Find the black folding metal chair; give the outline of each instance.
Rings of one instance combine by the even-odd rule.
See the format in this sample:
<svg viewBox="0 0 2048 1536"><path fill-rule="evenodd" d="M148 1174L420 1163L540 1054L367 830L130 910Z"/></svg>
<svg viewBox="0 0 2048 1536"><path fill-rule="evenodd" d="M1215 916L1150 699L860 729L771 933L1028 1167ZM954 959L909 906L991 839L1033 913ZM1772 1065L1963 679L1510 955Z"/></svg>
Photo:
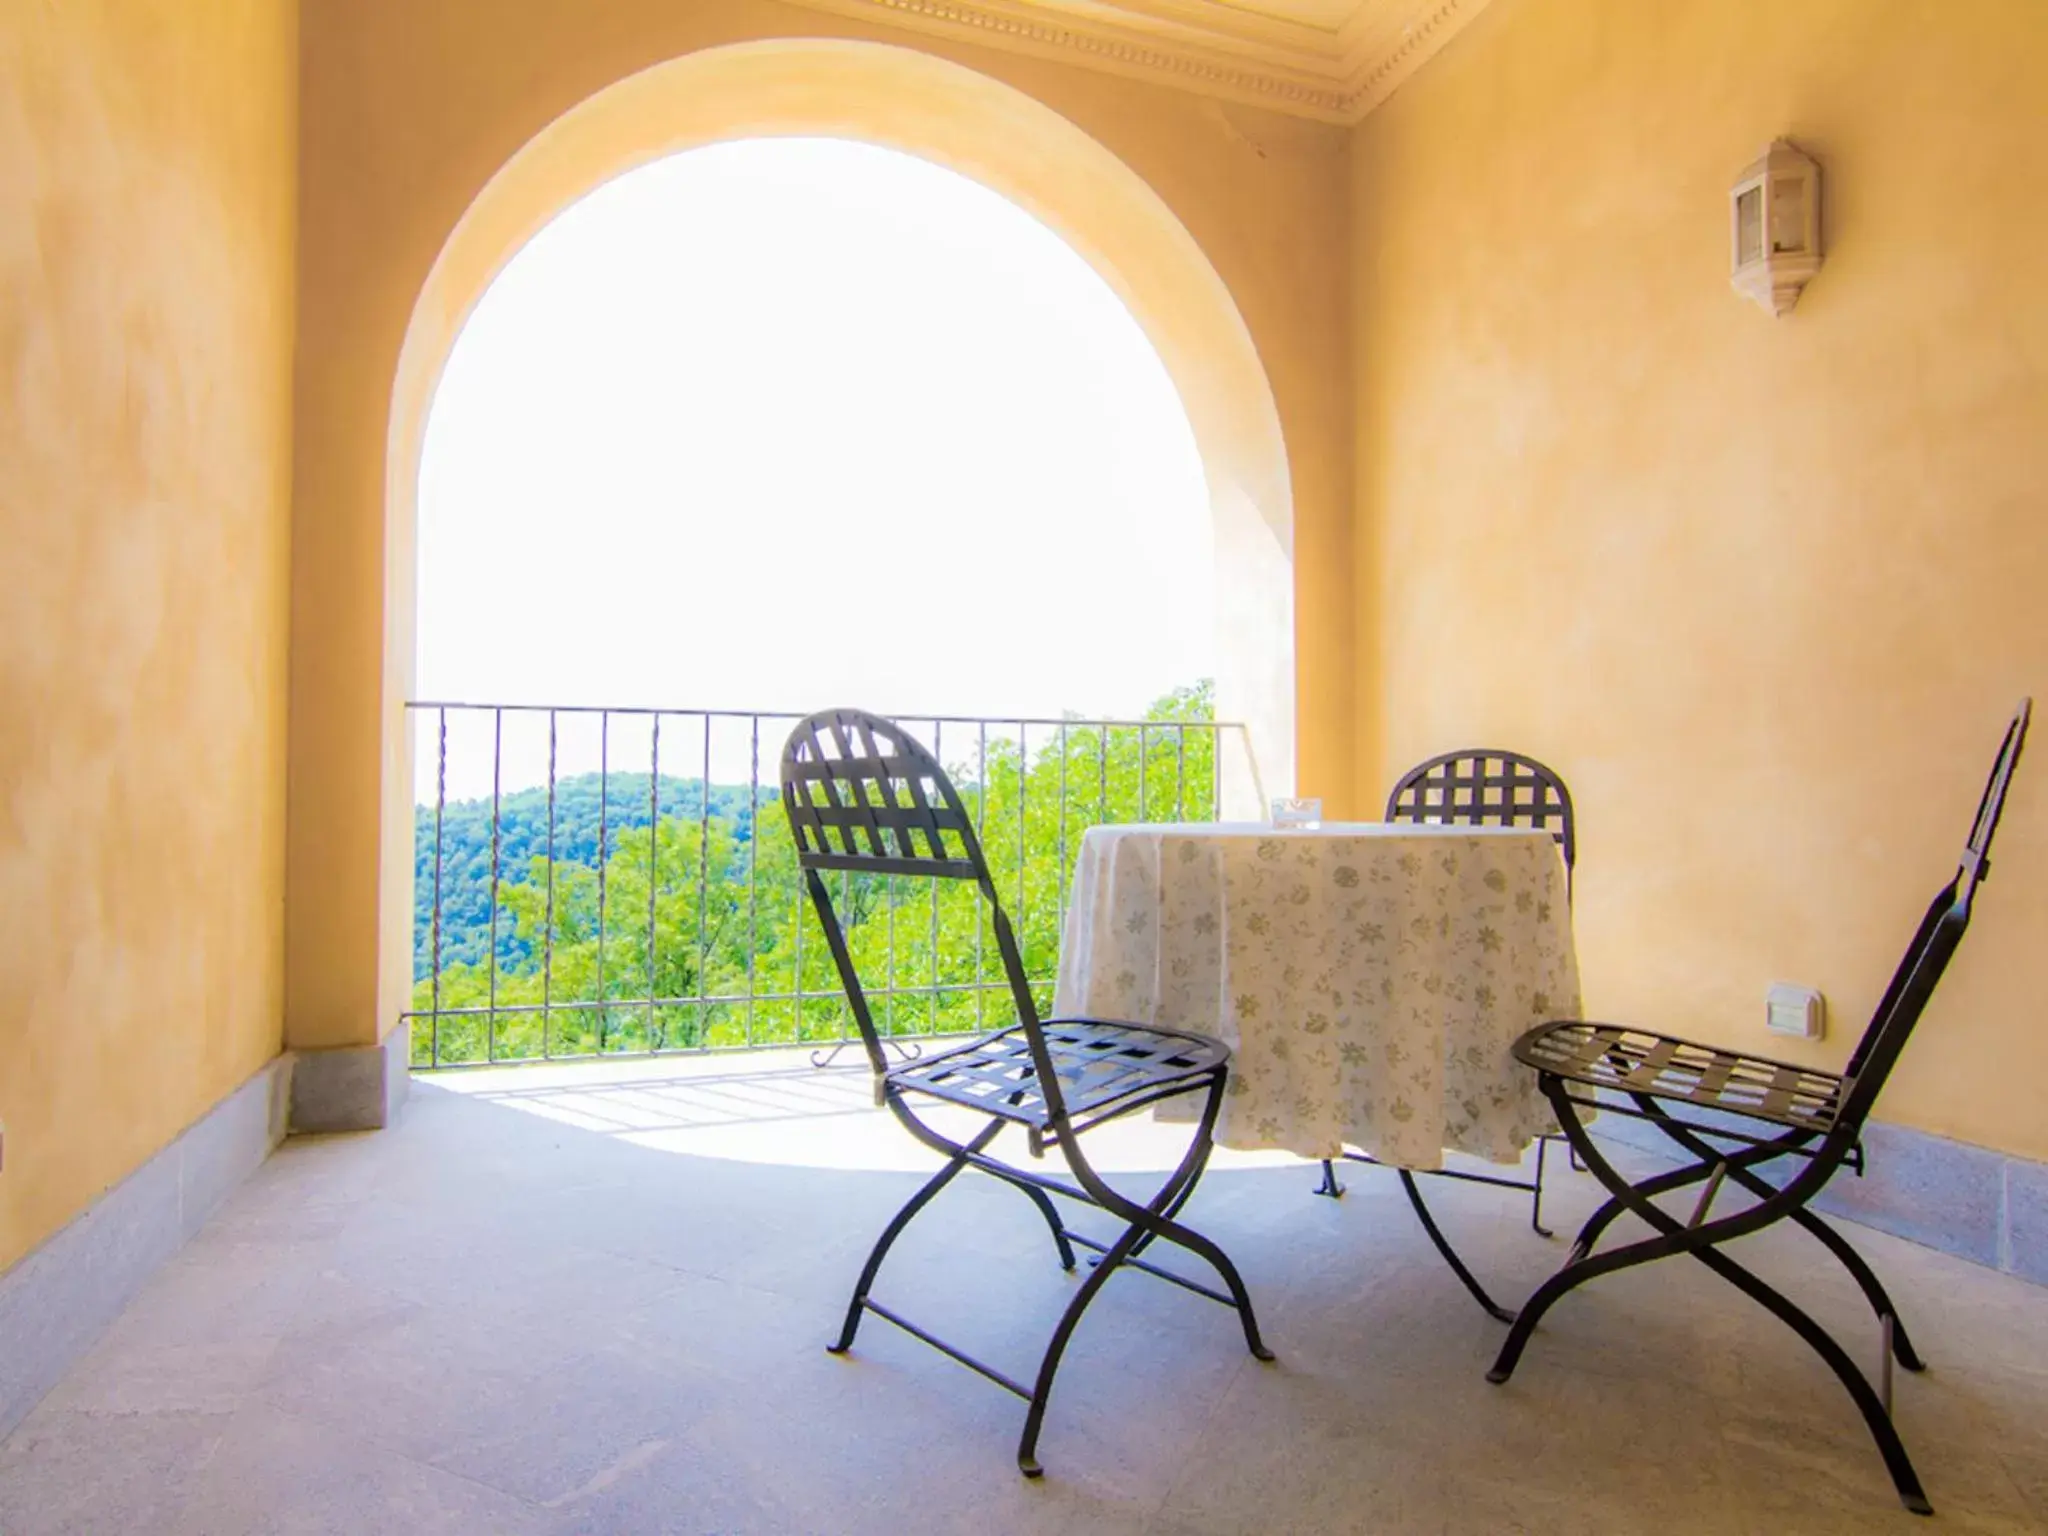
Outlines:
<svg viewBox="0 0 2048 1536"><path fill-rule="evenodd" d="M896 724L861 711L833 710L812 715L794 727L781 759L782 794L804 878L876 1079L878 1097L916 1138L946 1159L942 1168L908 1200L883 1230L859 1276L834 1353L849 1350L864 1312L874 1313L1021 1397L1029 1404L1016 1459L1026 1477L1042 1474L1035 1448L1057 1368L1076 1325L1110 1276L1122 1267L1141 1269L1236 1310L1252 1355L1269 1361L1242 1277L1218 1244L1176 1220L1204 1170L1227 1081L1229 1051L1221 1042L1178 1031L1096 1019L1039 1019L1017 944L962 797L931 753ZM1075 1243L1100 1255L1056 1325L1031 1388L946 1342L874 1299L870 1291L888 1251L912 1219L962 1170L972 1166L1023 1192L1047 1221L1064 1269L1075 1268ZM968 1043L890 1067L823 874L830 872L972 881L985 901L1018 1021ZM1182 1161L1149 1200L1141 1202L1116 1191L1094 1169L1081 1148L1086 1131L1145 1107L1188 1093L1205 1095L1199 1123ZM1073 1182L995 1159L988 1150L1004 1128L1021 1126L1033 1159L1056 1147L1073 1175ZM1138 1257L1155 1238L1179 1246L1211 1265L1227 1288L1221 1292ZM1050 1195L1097 1208L1125 1224L1106 1244L1066 1227ZM963 1141L948 1137L919 1115L912 1100L952 1105L986 1115L986 1124Z"/></svg>
<svg viewBox="0 0 2048 1536"><path fill-rule="evenodd" d="M1476 826L1526 827L1549 831L1559 844L1566 869L1568 893L1576 855L1576 832L1571 795L1561 776L1541 762L1518 753L1494 748L1469 748L1434 756L1408 770L1393 787L1386 804L1385 821ZM1514 1313L1495 1302L1450 1245L1424 1202L1413 1171L1400 1168L1398 1175L1426 1234L1480 1306L1502 1322L1512 1321ZM1530 1223L1539 1236L1553 1236L1541 1220L1547 1143L1551 1138L1539 1138L1533 1179L1526 1180L1456 1168L1422 1170L1429 1175L1528 1192L1531 1197ZM1322 1182L1314 1193L1335 1198L1344 1194L1332 1160L1325 1159ZM1378 1161L1365 1153L1345 1151L1341 1160L1372 1165Z"/></svg>
<svg viewBox="0 0 2048 1536"><path fill-rule="evenodd" d="M1844 1163L1862 1172L1861 1132L1868 1116L1969 924L1974 894L1989 872L1991 846L2030 720L2031 700L2021 702L2007 729L1956 873L1935 895L1843 1073L1835 1074L1623 1026L1583 1021L1555 1021L1530 1030L1513 1047L1518 1059L1535 1068L1572 1147L1613 1195L1584 1225L1563 1267L1537 1290L1517 1316L1487 1379L1506 1382L1543 1314L1568 1291L1603 1275L1679 1254L1690 1254L1785 1322L1833 1371L1859 1408L1908 1510L1932 1513L1890 1414L1893 1359L1912 1372L1924 1368L1888 1293L1856 1250L1807 1205ZM1851 1273L1879 1320L1883 1358L1877 1386L1813 1318L1719 1249L1722 1245L1788 1218L1817 1238ZM1692 1160L1684 1166L1632 1183L1615 1169L1588 1134L1581 1108L1631 1115L1655 1125ZM1655 1236L1595 1255L1592 1248L1621 1213L1632 1212L1651 1227ZM1682 1220L1654 1204L1654 1197L1705 1183L1691 1213ZM1731 1181L1756 1198L1746 1209L1709 1219L1716 1196ZM1766 1177L1766 1167L1788 1156L1804 1160L1781 1184ZM1675 1116L1666 1103L1696 1106L1712 1118Z"/></svg>

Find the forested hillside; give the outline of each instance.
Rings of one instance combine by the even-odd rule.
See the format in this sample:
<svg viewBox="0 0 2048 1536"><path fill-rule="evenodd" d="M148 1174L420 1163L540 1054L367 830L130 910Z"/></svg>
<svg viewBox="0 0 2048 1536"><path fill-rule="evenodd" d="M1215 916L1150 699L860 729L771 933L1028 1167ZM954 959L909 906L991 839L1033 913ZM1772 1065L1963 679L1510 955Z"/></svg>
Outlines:
<svg viewBox="0 0 2048 1536"><path fill-rule="evenodd" d="M494 852L501 884L527 878L535 861L551 853L561 863L595 869L601 834L612 851L621 833L648 826L658 808L661 819L697 820L702 813L727 822L741 841L752 835L747 786L711 786L707 803L701 780L663 776L651 788L648 775L584 773L558 781L552 802L544 786L504 795L499 805L494 851L492 801L486 798L450 802L437 818L434 805L418 806L415 813L414 978L432 976L437 936L433 919L438 890L441 918L438 940L442 966L482 962L487 951ZM530 959L526 939L501 921L498 944L500 967L516 969ZM773 799L774 789L763 787L762 798Z"/></svg>

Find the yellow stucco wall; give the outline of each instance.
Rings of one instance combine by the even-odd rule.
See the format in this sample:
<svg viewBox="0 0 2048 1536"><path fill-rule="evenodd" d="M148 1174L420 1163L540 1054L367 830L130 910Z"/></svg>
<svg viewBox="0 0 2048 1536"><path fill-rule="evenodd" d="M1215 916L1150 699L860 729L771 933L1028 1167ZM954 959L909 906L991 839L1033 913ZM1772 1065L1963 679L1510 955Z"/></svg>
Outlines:
<svg viewBox="0 0 2048 1536"><path fill-rule="evenodd" d="M1374 668L1376 736L1360 793L1379 792L1401 763L1475 738L1526 748L1568 775L1581 815L1578 929L1590 1009L1839 1064L1928 897L1952 867L2006 713L2022 692L2048 693L2048 9L2031 0L1778 0L1497 0L1463 36L1355 133L1352 174L1359 666ZM1880 1111L1889 1119L2035 1157L2048 1156L2048 1040L2040 937L2048 923L2048 759L2039 745L2019 780L1975 928ZM1791 316L1775 321L1728 289L1725 192L1742 166L1782 132L1824 165L1827 264ZM1830 1040L1793 1050L1761 1030L1762 995L1774 978L1823 986L1834 1010Z"/></svg>
<svg viewBox="0 0 2048 1536"><path fill-rule="evenodd" d="M14 1260L159 1149L278 1052L281 1042L284 779L296 67L294 8L277 0L69 0L0 6L0 535L8 594L0 612L0 1108L5 1120L5 1168L0 1174L0 1267Z"/></svg>
<svg viewBox="0 0 2048 1536"><path fill-rule="evenodd" d="M405 966L401 902L378 900L380 825L390 863L404 819L381 814L380 791L403 767L378 755L396 737L390 637L404 622L403 549L386 604L386 479L394 381L413 305L450 233L492 176L555 119L616 82L664 61L725 44L786 37L869 39L925 48L1016 87L1074 123L1142 176L1202 247L1243 315L1277 402L1293 483L1299 782L1338 803L1357 777L1351 765L1347 353L1342 314L1345 133L1031 58L938 43L761 0L611 0L599 8L571 0L307 0L302 15L300 318L295 486L287 1027L294 1046L321 1047L372 1041L393 1024Z"/></svg>

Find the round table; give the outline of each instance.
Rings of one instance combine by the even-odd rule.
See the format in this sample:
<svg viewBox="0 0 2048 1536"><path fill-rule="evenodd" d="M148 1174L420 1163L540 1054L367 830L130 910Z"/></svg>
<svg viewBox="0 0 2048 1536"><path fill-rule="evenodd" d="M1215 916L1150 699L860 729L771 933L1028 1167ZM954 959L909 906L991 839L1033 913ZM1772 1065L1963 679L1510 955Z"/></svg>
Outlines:
<svg viewBox="0 0 2048 1536"><path fill-rule="evenodd" d="M1557 1129L1532 1072L1513 1062L1508 1047L1526 1027L1581 1010L1565 867L1553 837L1541 831L1398 823L1282 828L1252 823L1091 827L1081 840L1062 940L1055 1013L1157 1024L1213 1035L1233 1047L1232 1080L1215 1138L1231 1148L1282 1148L1307 1158L1333 1157L1347 1146L1409 1169L1437 1168L1446 1148L1501 1162L1515 1161L1534 1138Z"/></svg>

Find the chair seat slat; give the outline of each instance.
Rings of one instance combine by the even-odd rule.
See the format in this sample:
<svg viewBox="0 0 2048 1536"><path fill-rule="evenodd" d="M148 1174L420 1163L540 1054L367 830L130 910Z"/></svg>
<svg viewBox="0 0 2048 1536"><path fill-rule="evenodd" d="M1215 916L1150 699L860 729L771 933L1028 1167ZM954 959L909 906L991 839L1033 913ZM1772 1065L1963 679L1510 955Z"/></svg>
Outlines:
<svg viewBox="0 0 2048 1536"><path fill-rule="evenodd" d="M1689 1102L1802 1129L1827 1131L1839 1113L1843 1078L1794 1065L1619 1026L1583 1021L1564 1021L1526 1034L1514 1047L1517 1059L1550 1075L1610 1091Z"/></svg>
<svg viewBox="0 0 2048 1536"><path fill-rule="evenodd" d="M1228 1060L1228 1048L1217 1041L1107 1021L1053 1021L1041 1027L1069 1115L1085 1114L1134 1095L1211 1073ZM887 1073L887 1082L897 1088L996 1113L1020 1123L1042 1128L1050 1126L1050 1113L1031 1059L1028 1038L1023 1026L1012 1026L952 1050L898 1066Z"/></svg>

